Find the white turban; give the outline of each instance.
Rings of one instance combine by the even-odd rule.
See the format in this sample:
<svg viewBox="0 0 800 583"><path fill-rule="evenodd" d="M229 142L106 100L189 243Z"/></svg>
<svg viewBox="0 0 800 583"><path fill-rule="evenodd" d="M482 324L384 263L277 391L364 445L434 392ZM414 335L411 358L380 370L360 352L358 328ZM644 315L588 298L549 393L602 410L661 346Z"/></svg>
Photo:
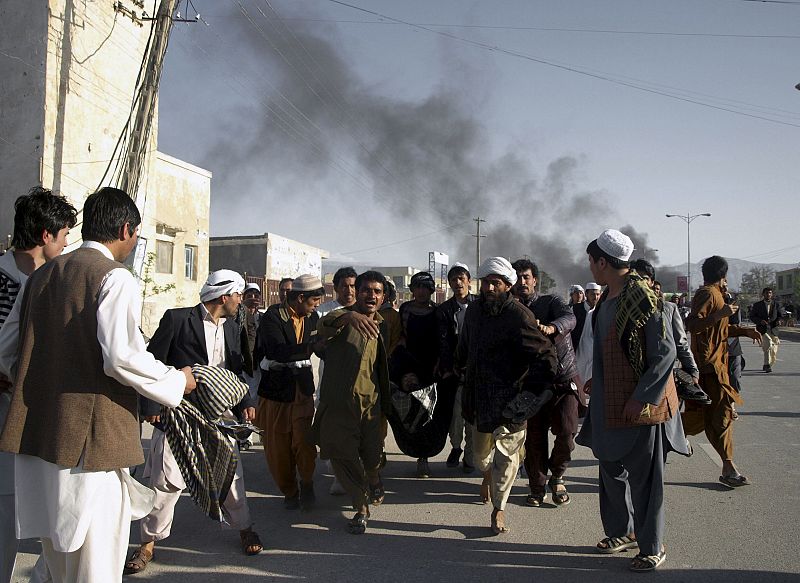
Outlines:
<svg viewBox="0 0 800 583"><path fill-rule="evenodd" d="M218 298L224 295L231 295L235 293L242 293L245 288L245 282L239 273L231 270L223 269L210 273L200 292L200 298L201 302L207 302Z"/></svg>
<svg viewBox="0 0 800 583"><path fill-rule="evenodd" d="M497 275L501 277L510 285L514 285L518 279L516 273L509 261L502 257L493 257L487 259L478 267L477 278L484 278L490 275Z"/></svg>

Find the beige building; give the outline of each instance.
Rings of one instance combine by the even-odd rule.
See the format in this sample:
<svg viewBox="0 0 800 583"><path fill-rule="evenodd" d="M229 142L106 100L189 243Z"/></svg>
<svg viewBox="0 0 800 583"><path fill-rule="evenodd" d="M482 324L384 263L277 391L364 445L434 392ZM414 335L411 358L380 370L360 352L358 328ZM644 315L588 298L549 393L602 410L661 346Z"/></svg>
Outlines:
<svg viewBox="0 0 800 583"><path fill-rule="evenodd" d="M111 177L102 178L108 166L115 167L115 147L128 117L151 24L142 20L144 7L142 0L99 1L59 0L1 0L0 5L0 37L4 54L0 56L0 182L0 241L12 231L14 200L35 185L43 185L65 196L80 210L86 197L100 185L111 184ZM210 187L210 173L157 152L157 111L145 158L145 170L136 199L143 215L142 242L135 265L143 269L149 253L156 253L151 283L142 286L146 297L143 324L148 333L158 322L147 323L167 307L196 303L199 286L207 272ZM70 235L72 249L81 242L79 226ZM185 263L191 253L197 270L187 273ZM153 294L154 287L174 287L163 293ZM167 258L170 243L172 256Z"/></svg>

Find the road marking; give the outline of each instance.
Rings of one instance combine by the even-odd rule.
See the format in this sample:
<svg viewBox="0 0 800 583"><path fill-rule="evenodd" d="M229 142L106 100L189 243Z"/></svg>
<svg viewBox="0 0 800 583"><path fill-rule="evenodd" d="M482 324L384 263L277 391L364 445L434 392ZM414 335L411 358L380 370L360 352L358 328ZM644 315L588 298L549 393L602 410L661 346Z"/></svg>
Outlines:
<svg viewBox="0 0 800 583"><path fill-rule="evenodd" d="M722 462L719 455L710 443L702 443L699 444L702 449L707 455L710 460L719 467L722 468Z"/></svg>

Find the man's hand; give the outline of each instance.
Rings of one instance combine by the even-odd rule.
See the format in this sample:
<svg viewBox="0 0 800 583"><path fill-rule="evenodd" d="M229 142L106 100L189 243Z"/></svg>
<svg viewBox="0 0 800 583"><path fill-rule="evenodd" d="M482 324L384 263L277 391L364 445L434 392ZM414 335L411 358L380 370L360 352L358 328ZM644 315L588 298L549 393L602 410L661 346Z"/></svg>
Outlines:
<svg viewBox="0 0 800 583"><path fill-rule="evenodd" d="M547 325L539 324L538 328L545 336L549 336L555 334L557 331L556 327L552 325Z"/></svg>
<svg viewBox="0 0 800 583"><path fill-rule="evenodd" d="M762 336L760 332L754 328L747 328L747 336L752 339L754 344L762 345Z"/></svg>
<svg viewBox="0 0 800 583"><path fill-rule="evenodd" d="M378 323L372 318L354 311L349 311L338 319L345 324L350 324L360 333L366 338L370 339L374 339L378 337L380 333L380 329Z"/></svg>
<svg viewBox="0 0 800 583"><path fill-rule="evenodd" d="M147 422L151 424L159 423L160 421L160 415L155 415L151 416L145 416L144 419Z"/></svg>
<svg viewBox="0 0 800 583"><path fill-rule="evenodd" d="M0 374L0 393L6 392L10 392L14 384L4 375Z"/></svg>
<svg viewBox="0 0 800 583"><path fill-rule="evenodd" d="M623 412L623 419L627 422L631 423L637 421L642 415L645 405L637 400L630 398L626 403Z"/></svg>
<svg viewBox="0 0 800 583"><path fill-rule="evenodd" d="M186 380L186 387L185 385L184 395L190 394L196 387L196 381L193 375L191 367L187 366L181 369L185 376Z"/></svg>
<svg viewBox="0 0 800 583"><path fill-rule="evenodd" d="M256 410L255 407L247 407L242 411L244 419L247 422L252 422L255 418L256 414Z"/></svg>
<svg viewBox="0 0 800 583"><path fill-rule="evenodd" d="M699 386L700 380L699 374L698 376L694 376L693 375L692 380L694 384Z"/></svg>
<svg viewBox="0 0 800 583"><path fill-rule="evenodd" d="M584 383L584 387L583 387L585 394L589 395L591 394L592 386L592 379L589 379Z"/></svg>
<svg viewBox="0 0 800 583"><path fill-rule="evenodd" d="M725 304L721 310L716 314L719 314L719 319L726 317L731 317L739 311L739 306L735 304Z"/></svg>

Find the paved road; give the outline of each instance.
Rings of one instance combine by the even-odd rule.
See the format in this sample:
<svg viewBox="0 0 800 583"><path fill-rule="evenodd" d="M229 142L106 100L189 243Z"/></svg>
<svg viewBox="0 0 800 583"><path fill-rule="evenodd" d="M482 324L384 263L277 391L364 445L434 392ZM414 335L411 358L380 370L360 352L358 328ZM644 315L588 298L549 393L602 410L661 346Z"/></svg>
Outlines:
<svg viewBox="0 0 800 583"><path fill-rule="evenodd" d="M760 373L761 353L758 347L744 346L750 369L745 371L745 398L736 427L736 458L740 468L755 484L732 492L718 483L719 461L704 438L694 438L695 454L692 458L670 457L667 473L667 561L656 575L640 575L627 572L631 552L609 557L593 553L593 544L602 537L597 505L597 467L588 450L578 447L567 484L574 500L569 506L534 509L523 506L526 489L522 480L518 480L507 513L512 532L499 537L489 536L489 508L478 503L478 479L444 467L444 454L433 463L434 478L414 479L415 462L401 455L392 442L384 480L388 491L385 503L374 511L365 537L345 533L346 500L326 493L331 479L318 469L318 509L310 514L286 511L267 470L260 447L244 454L251 509L267 551L256 557L247 558L240 553L237 532L223 531L202 516L185 496L178 506L173 535L157 548L156 561L143 573L125 581L194 582L287 580L404 582L413 581L551 581L561 583L635 579L650 576L669 582L800 581L800 487L800 342L783 341L774 374ZM18 569L18 581L24 581L37 552L35 543L25 543ZM131 540L138 541L138 529L133 526Z"/></svg>

